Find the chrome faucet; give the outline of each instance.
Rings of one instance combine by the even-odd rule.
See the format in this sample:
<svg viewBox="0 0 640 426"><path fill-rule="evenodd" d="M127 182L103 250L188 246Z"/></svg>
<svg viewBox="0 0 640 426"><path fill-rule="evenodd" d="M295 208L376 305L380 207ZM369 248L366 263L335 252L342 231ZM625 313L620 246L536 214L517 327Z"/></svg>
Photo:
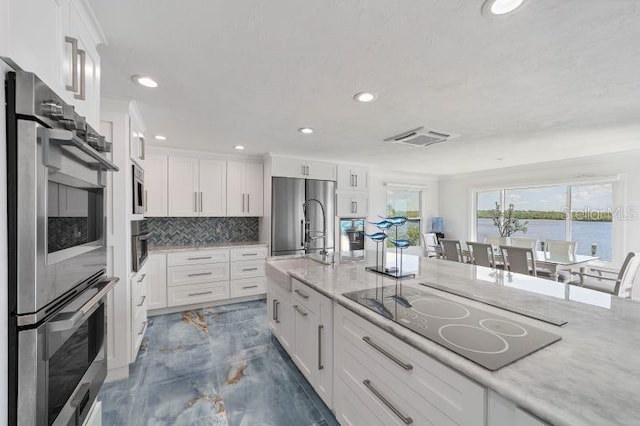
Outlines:
<svg viewBox="0 0 640 426"><path fill-rule="evenodd" d="M323 241L323 247L319 254L326 256L328 255L327 246L327 220L325 210L323 204L319 200L315 199L310 199L306 201L302 205L305 218L305 240L307 243L307 252L308 250L308 241L313 241L321 238ZM319 205L322 213L323 223L323 230L321 234L312 237L310 234L310 223L308 219L306 219L306 208L308 203L314 202Z"/></svg>

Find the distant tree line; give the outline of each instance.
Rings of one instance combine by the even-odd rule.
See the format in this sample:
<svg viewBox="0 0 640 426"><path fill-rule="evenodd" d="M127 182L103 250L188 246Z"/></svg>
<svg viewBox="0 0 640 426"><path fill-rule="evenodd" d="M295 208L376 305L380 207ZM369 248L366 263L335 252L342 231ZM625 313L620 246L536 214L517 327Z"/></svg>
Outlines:
<svg viewBox="0 0 640 426"><path fill-rule="evenodd" d="M558 220L565 220L567 215L565 212L551 211L523 210L513 210L513 217L517 219L535 219ZM576 221L595 222L612 222L612 212L602 211L574 211L572 214L572 220ZM480 218L492 219L495 213L495 210L478 210L477 217Z"/></svg>

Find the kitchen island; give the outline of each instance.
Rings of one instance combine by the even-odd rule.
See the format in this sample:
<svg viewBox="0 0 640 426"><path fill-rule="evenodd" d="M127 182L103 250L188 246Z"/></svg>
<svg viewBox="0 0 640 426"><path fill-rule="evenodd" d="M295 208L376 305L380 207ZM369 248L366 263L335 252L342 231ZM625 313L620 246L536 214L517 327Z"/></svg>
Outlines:
<svg viewBox="0 0 640 426"><path fill-rule="evenodd" d="M640 303L578 287L502 271L434 259L420 259L415 278L401 280L404 288L413 288L492 313L560 335L563 339L496 371L490 371L425 338L397 323L345 297L343 293L366 289L373 289L396 284L396 280L366 271L362 263L325 265L310 258L277 258L268 260L266 270L268 285L290 290L298 281L333 302L336 313L344 308L422 353L440 362L488 390L488 395L497 394L541 420L556 425L601 424L637 424L640 417L640 394L637 390L640 373ZM516 310L567 321L564 326L557 326L454 295L448 291L460 292ZM490 407L487 414L487 424L498 424L491 421L492 412ZM421 283L440 286L444 291L421 285Z"/></svg>

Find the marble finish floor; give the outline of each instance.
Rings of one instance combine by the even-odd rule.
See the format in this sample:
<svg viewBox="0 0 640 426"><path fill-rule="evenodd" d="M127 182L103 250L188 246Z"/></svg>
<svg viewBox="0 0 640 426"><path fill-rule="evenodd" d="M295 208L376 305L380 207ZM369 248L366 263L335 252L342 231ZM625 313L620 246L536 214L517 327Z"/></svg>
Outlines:
<svg viewBox="0 0 640 426"><path fill-rule="evenodd" d="M129 378L105 384L98 397L103 403L103 425L150 425L313 426L339 425L334 417L301 374L270 332L267 322L265 301L253 301L148 318L149 323L138 358L131 366Z"/></svg>

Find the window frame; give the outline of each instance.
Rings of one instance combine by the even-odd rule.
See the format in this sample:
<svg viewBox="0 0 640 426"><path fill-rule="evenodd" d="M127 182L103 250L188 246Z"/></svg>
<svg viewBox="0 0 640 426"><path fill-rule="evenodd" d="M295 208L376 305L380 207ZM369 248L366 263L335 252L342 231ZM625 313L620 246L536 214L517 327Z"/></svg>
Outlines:
<svg viewBox="0 0 640 426"><path fill-rule="evenodd" d="M387 186L385 193L385 215L389 217L389 213L387 209L389 206L389 191L397 191L416 192L418 195L418 217L407 218L407 222L418 222L418 227L420 235L418 239L417 244L409 246L410 248L415 247L422 247L421 237L422 239L424 217L423 216L423 190L417 188L401 186Z"/></svg>

